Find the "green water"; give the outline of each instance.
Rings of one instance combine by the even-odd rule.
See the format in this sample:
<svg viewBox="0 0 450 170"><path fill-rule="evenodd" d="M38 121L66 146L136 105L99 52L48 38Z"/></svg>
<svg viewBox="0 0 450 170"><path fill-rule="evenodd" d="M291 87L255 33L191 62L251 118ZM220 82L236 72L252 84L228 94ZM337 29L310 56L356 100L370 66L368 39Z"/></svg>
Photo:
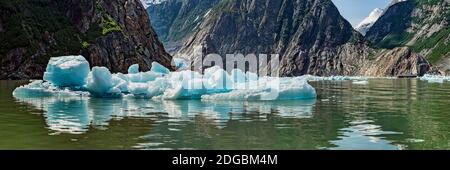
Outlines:
<svg viewBox="0 0 450 170"><path fill-rule="evenodd" d="M450 83L438 84L429 83L415 79L370 79L368 85L357 85L347 81L327 81L311 82L318 92L318 99L309 101L251 102L171 101L154 101L142 99L98 99L85 97L17 99L12 96L13 88L28 82L20 81L0 81L0 149L390 149L450 149Z"/></svg>

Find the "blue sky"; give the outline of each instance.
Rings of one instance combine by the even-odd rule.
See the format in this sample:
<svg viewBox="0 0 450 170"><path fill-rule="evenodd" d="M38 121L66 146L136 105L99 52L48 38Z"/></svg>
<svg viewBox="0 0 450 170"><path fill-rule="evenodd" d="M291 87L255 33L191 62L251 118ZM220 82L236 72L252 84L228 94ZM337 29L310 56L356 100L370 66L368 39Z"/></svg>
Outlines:
<svg viewBox="0 0 450 170"><path fill-rule="evenodd" d="M355 26L356 25L369 15L369 14L373 9L378 8L384 9L389 4L390 0L332 0L334 3L338 8L342 16L346 18L351 24Z"/></svg>

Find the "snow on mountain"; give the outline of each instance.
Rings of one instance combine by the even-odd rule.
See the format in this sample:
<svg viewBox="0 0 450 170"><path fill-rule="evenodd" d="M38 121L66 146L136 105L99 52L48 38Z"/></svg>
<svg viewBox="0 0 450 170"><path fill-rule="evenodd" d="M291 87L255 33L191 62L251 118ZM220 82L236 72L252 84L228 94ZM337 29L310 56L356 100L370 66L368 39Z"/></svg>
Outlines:
<svg viewBox="0 0 450 170"><path fill-rule="evenodd" d="M377 8L370 13L368 17L367 17L360 23L359 23L355 29L364 35L366 34L366 33L370 28L378 19L380 17L381 17L384 11L383 9Z"/></svg>
<svg viewBox="0 0 450 170"><path fill-rule="evenodd" d="M160 4L165 1L167 0L140 0L141 2L144 6L146 8L151 5Z"/></svg>
<svg viewBox="0 0 450 170"><path fill-rule="evenodd" d="M390 6L400 2L407 1L405 0L392 0L389 5Z"/></svg>
<svg viewBox="0 0 450 170"><path fill-rule="evenodd" d="M370 13L368 17L367 17L356 26L355 29L364 35L367 33L367 32L373 25L384 13L385 9L376 8ZM395 4L401 2L408 1L406 0L391 0L391 1L386 9Z"/></svg>

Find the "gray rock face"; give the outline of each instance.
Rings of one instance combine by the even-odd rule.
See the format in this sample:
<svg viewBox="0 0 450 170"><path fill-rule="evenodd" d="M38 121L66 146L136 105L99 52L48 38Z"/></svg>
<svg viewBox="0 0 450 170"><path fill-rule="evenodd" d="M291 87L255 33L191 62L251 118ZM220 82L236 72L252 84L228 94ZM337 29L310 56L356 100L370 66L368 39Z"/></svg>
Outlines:
<svg viewBox="0 0 450 170"><path fill-rule="evenodd" d="M402 48L397 48L390 50L386 50L380 53L380 56L370 66L365 69L363 69L364 75L372 76L395 75L418 75L422 76L423 75L430 70L430 65L426 59L420 55L412 52L409 48L404 47Z"/></svg>
<svg viewBox="0 0 450 170"><path fill-rule="evenodd" d="M191 36L199 29L200 29L199 25L207 18L210 11L217 5L220 0L168 0L158 3L150 4L147 9L148 13L151 18L152 24L156 32L163 43L167 51L172 54L176 53L181 47L186 39Z"/></svg>
<svg viewBox="0 0 450 170"><path fill-rule="evenodd" d="M306 74L311 74L324 76L331 75L358 75L360 66L365 63L365 59L370 50L360 34L356 32L348 22L341 17L336 7L328 0L260 0L256 1L250 0L232 0L228 1L221 1L218 6L204 21L197 32L187 40L177 55L192 56L196 46L203 46L202 51L207 54L212 53L217 53L223 56L230 53L255 54L279 54L281 59L280 76L296 76ZM193 58L194 62L199 62L200 58Z"/></svg>
<svg viewBox="0 0 450 170"><path fill-rule="evenodd" d="M1 33L5 38L1 51L1 68L0 79L18 79L41 78L49 58L53 56L82 54L90 62L91 66L105 66L114 72L125 72L131 64L138 63L143 70L150 70L151 62L156 61L166 66L170 66L171 56L165 52L163 45L159 41L156 34L150 25L147 13L139 0L56 0L45 0L40 2L22 1L13 1L3 2L1 9L8 12L0 14L0 21L6 22L5 27L6 32ZM15 33L20 34L20 44L14 41L9 35ZM18 22L12 21L7 18L17 18Z"/></svg>

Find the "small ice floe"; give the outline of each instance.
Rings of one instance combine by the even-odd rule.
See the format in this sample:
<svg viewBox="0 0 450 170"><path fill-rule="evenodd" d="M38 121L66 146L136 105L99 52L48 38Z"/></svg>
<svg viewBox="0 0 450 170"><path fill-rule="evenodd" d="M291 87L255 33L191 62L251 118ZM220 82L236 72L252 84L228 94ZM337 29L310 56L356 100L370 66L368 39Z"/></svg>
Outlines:
<svg viewBox="0 0 450 170"><path fill-rule="evenodd" d="M369 83L369 82L365 80L363 81L353 81L352 84L359 85L368 85Z"/></svg>
<svg viewBox="0 0 450 170"><path fill-rule="evenodd" d="M438 75L433 75L428 74L424 75L424 76L420 78L420 80L429 82L430 83L444 83L444 81L450 81L450 77Z"/></svg>

